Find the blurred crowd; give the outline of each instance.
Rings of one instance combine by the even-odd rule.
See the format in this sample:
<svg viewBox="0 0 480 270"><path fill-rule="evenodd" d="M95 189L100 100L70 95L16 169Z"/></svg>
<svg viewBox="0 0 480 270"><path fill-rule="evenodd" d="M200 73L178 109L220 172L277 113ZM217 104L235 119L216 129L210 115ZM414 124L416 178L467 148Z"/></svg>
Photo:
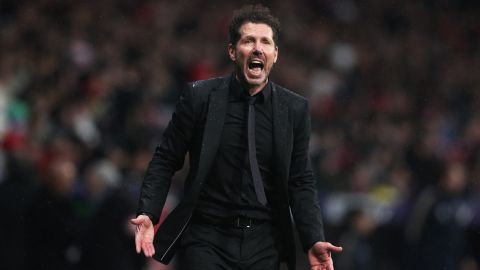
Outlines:
<svg viewBox="0 0 480 270"><path fill-rule="evenodd" d="M480 16L480 2L472 0L383 1L379 0L272 0L264 2L282 22L278 62L272 72L272 80L310 99L312 120L311 155L329 240L344 247L344 252L335 259L336 269L345 270L445 269L480 270ZM170 117L176 100L185 82L228 74L232 69L227 53L227 27L232 11L242 3L210 0L81 0L0 0L0 212L0 269L161 269L160 265L134 254L133 228L127 222L134 215L142 178L152 154ZM182 188L182 171L174 177L167 209L175 204ZM305 262L299 262L299 269L306 269Z"/></svg>

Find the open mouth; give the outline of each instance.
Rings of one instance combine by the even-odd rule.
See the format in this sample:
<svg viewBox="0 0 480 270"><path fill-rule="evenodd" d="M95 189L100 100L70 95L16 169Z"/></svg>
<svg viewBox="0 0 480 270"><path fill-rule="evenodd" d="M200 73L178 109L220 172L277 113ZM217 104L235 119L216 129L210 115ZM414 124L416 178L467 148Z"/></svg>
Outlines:
<svg viewBox="0 0 480 270"><path fill-rule="evenodd" d="M248 65L248 69L255 73L259 73L263 70L264 66L263 62L259 60L251 60Z"/></svg>

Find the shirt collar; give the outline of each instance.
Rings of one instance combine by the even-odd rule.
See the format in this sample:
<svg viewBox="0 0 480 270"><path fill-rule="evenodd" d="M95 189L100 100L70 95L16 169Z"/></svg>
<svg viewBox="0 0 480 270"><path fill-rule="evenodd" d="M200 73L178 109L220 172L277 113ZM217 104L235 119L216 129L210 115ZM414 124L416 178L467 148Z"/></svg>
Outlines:
<svg viewBox="0 0 480 270"><path fill-rule="evenodd" d="M248 92L242 88L240 82L236 79L235 75L232 75L232 78L230 84L230 88L229 100L231 101L235 101L241 99L246 99L248 96ZM271 95L271 91L272 86L270 81L268 81L266 85L264 87L260 92L256 94L257 98L257 102L263 103L266 101L268 101Z"/></svg>

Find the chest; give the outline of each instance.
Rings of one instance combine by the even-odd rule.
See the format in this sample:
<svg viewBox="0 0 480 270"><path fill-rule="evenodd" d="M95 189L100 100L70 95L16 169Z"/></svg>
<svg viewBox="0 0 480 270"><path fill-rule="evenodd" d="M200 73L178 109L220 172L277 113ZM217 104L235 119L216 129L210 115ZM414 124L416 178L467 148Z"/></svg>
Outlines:
<svg viewBox="0 0 480 270"><path fill-rule="evenodd" d="M247 147L248 143L247 129L248 127L248 106L243 102L235 102L233 101L228 103L220 144L220 150L243 155ZM273 126L272 109L270 104L255 104L255 143L257 151L257 156L261 159L270 159L272 153L273 143Z"/></svg>

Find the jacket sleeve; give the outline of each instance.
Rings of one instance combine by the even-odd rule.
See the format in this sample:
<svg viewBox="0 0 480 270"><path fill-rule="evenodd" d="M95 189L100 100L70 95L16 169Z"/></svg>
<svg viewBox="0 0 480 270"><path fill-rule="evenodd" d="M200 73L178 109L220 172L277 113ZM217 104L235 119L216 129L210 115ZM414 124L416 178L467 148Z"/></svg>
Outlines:
<svg viewBox="0 0 480 270"><path fill-rule="evenodd" d="M292 213L300 238L304 250L308 250L316 241L325 241L321 212L317 194L315 179L310 163L309 152L310 128L310 114L307 100L303 100L301 108L295 111L294 135L291 162L289 185L288 183L290 205Z"/></svg>
<svg viewBox="0 0 480 270"><path fill-rule="evenodd" d="M173 174L177 171L182 168L192 137L192 133L195 121L195 113L193 99L194 98L193 87L189 85L184 88L168 126L164 132L162 141L160 145L156 147L153 157L150 162L143 181L140 194L139 205L137 211L137 215L143 213L149 214L155 223L158 222L161 212L165 203Z"/></svg>

